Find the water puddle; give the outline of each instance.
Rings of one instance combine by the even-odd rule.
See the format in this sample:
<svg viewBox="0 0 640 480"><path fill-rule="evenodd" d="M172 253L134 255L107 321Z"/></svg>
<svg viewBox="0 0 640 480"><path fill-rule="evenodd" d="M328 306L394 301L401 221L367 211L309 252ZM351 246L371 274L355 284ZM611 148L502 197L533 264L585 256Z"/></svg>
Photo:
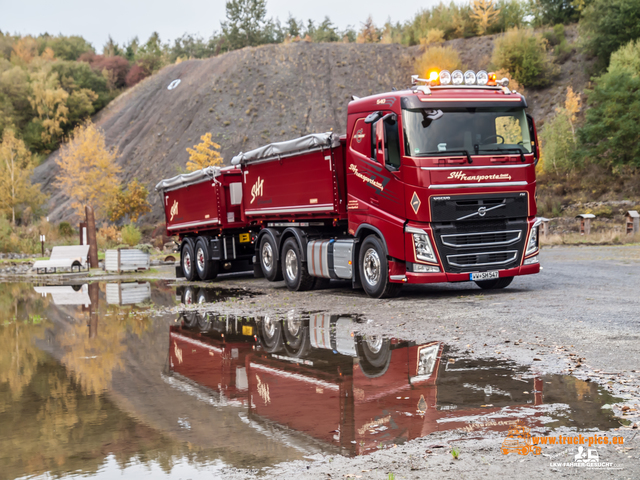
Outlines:
<svg viewBox="0 0 640 480"><path fill-rule="evenodd" d="M465 358L436 339L423 345L400 339L357 335L358 317L317 313L279 318L262 315L247 317L216 314L216 301L247 298L246 290L173 285L167 282L128 282L43 287L17 283L0 284L0 462L7 479L31 476L109 476L132 474L171 478L194 478L229 467L260 468L318 452L349 455L365 454L438 431L452 431L461 437L481 437L491 431L507 432L516 421L542 432L566 425L578 431L618 427L610 411L600 407L617 401L594 384L566 376L541 375L505 361ZM201 304L198 308L171 313L190 304Z"/></svg>

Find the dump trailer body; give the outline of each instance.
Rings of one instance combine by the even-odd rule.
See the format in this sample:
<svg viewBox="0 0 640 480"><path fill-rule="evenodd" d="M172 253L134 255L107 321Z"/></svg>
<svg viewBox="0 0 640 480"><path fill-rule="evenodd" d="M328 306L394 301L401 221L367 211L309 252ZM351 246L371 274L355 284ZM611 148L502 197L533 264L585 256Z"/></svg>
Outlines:
<svg viewBox="0 0 640 480"><path fill-rule="evenodd" d="M209 167L191 173L177 176L160 182L155 188L163 194L167 235L182 235L188 233L220 229L241 228L245 226L241 218L241 200L242 192L240 171L235 168L227 168Z"/></svg>
<svg viewBox="0 0 640 480"><path fill-rule="evenodd" d="M240 154L232 159L232 164L242 166L243 172L243 212L245 220L249 222L268 220L308 218L340 218L346 216L346 200L344 162L344 148L338 136L329 133L309 135L290 141L271 144L244 154Z"/></svg>

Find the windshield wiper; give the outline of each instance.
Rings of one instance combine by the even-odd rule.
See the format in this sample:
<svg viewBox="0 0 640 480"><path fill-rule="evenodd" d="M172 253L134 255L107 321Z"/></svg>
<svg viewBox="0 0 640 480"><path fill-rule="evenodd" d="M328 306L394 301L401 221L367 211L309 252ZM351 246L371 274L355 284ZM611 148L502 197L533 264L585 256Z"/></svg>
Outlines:
<svg viewBox="0 0 640 480"><path fill-rule="evenodd" d="M467 158L468 163L470 164L473 162L469 153L467 150L445 150L447 151L427 152L423 152L416 156L420 157L427 156L451 156L451 154L464 154Z"/></svg>
<svg viewBox="0 0 640 480"><path fill-rule="evenodd" d="M519 153L521 162L525 163L525 159L524 154L522 149L515 147L511 148L506 148L502 149L498 148L492 149L478 148L477 151L478 152L481 150L491 152L507 152L505 153L514 152Z"/></svg>

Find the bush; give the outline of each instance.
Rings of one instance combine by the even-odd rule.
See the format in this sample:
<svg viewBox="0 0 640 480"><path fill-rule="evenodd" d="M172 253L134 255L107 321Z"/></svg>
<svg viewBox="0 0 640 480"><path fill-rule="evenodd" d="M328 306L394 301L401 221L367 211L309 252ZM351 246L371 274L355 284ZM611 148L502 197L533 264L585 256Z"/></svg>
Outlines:
<svg viewBox="0 0 640 480"><path fill-rule="evenodd" d="M583 17L580 23L582 33L586 39L585 46L590 53L599 57L595 67L602 71L607 67L611 54L630 41L640 38L640 3L636 0L593 0L583 12Z"/></svg>
<svg viewBox="0 0 640 480"><path fill-rule="evenodd" d="M427 31L426 38L421 39L420 42L422 45L436 44L444 42L444 31L438 28L434 28Z"/></svg>
<svg viewBox="0 0 640 480"><path fill-rule="evenodd" d="M75 232L73 228L70 224L69 222L61 222L58 226L58 230L60 235L63 237L69 237L75 234Z"/></svg>
<svg viewBox="0 0 640 480"><path fill-rule="evenodd" d="M126 76L125 83L128 88L135 85L151 74L145 69L141 65L135 64L130 69Z"/></svg>
<svg viewBox="0 0 640 480"><path fill-rule="evenodd" d="M142 235L139 229L135 225L131 224L123 227L121 231L122 242L132 247L140 242Z"/></svg>
<svg viewBox="0 0 640 480"><path fill-rule="evenodd" d="M559 174L571 171L575 164L575 158L574 153L576 145L573 138L568 114L564 111L559 111L557 115L550 120L546 122L540 136L542 146L543 170L548 173L554 173Z"/></svg>
<svg viewBox="0 0 640 480"><path fill-rule="evenodd" d="M609 70L615 70L621 68L628 69L631 75L640 75L640 39L630 42L622 47L611 55Z"/></svg>
<svg viewBox="0 0 640 480"><path fill-rule="evenodd" d="M429 70L447 70L452 71L461 68L461 62L458 54L456 50L449 46L436 46L426 48L424 54L416 60L415 68L418 74L423 78L429 78Z"/></svg>
<svg viewBox="0 0 640 480"><path fill-rule="evenodd" d="M514 28L495 40L492 62L496 69L504 69L512 73L515 80L527 87L542 87L549 84L552 72L547 62L545 40L535 34L529 29Z"/></svg>

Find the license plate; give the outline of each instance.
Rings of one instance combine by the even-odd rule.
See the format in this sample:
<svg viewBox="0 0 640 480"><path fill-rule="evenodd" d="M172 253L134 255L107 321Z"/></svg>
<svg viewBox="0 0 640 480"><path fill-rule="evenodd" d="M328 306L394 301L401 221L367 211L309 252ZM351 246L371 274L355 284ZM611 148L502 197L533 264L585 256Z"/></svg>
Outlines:
<svg viewBox="0 0 640 480"><path fill-rule="evenodd" d="M487 280L492 279L498 279L499 277L499 272L497 271L489 271L487 272L482 272L470 273L470 280L475 281Z"/></svg>
<svg viewBox="0 0 640 480"><path fill-rule="evenodd" d="M239 239L240 243L246 243L251 241L251 237L249 233L243 233L239 235Z"/></svg>

